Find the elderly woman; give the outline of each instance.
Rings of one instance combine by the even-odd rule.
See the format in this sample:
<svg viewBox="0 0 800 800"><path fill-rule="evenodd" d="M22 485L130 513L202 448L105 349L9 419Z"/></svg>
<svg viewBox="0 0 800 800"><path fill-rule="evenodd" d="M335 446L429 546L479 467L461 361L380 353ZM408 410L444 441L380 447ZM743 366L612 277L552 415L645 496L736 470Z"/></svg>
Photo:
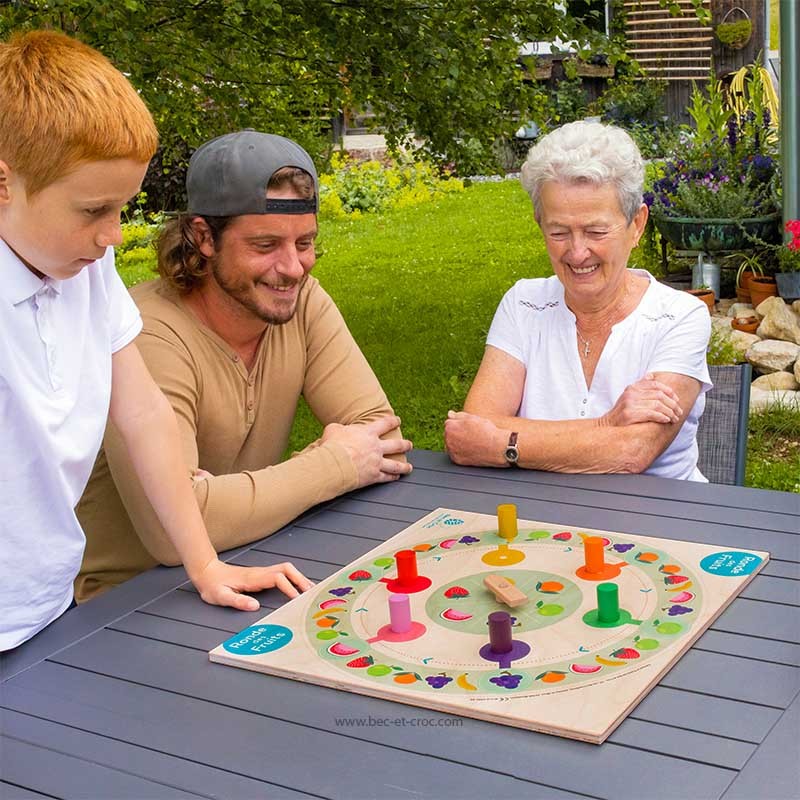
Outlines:
<svg viewBox="0 0 800 800"><path fill-rule="evenodd" d="M638 473L705 481L697 466L696 430L710 385L706 359L711 322L705 306L692 296L661 285L646 272L628 268L627 263L644 230L649 211L642 201L643 161L634 141L623 130L597 123L574 122L551 132L532 148L522 169L522 182L530 197L555 275L544 279L519 280L503 297L489 332L485 354L461 413L450 412L445 425L446 446L452 460L460 464L521 467L563 472Z"/></svg>

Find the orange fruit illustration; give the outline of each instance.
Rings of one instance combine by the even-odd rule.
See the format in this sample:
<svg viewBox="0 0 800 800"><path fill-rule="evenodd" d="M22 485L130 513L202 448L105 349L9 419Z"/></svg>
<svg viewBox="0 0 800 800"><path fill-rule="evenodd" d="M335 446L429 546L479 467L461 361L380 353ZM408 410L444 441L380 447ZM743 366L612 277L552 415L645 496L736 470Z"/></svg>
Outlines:
<svg viewBox="0 0 800 800"><path fill-rule="evenodd" d="M649 552L643 552L636 555L637 560L643 562L650 563L654 562L658 560L657 554Z"/></svg>
<svg viewBox="0 0 800 800"><path fill-rule="evenodd" d="M560 681L564 679L566 673L557 671L549 671L539 676L540 681L547 683L555 683Z"/></svg>
<svg viewBox="0 0 800 800"><path fill-rule="evenodd" d="M547 593L550 592L558 592L564 589L564 585L556 581L546 581L541 583L539 587L539 591Z"/></svg>

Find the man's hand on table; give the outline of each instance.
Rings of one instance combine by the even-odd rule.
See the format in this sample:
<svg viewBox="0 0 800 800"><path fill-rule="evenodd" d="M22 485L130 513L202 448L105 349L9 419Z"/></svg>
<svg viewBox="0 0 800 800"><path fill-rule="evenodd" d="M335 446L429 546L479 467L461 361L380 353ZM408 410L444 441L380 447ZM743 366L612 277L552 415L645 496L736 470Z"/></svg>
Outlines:
<svg viewBox="0 0 800 800"><path fill-rule="evenodd" d="M337 423L332 423L325 426L321 439L323 443L333 441L345 448L357 471L359 488L373 484L392 481L412 471L412 465L404 460L395 460L390 456L402 456L414 447L411 441L400 438L382 439L381 437L399 428L400 424L399 417L391 415L366 424L356 424L344 425Z"/></svg>
<svg viewBox="0 0 800 800"><path fill-rule="evenodd" d="M264 567L244 567L227 564L215 558L211 561L196 575L190 576L202 599L211 605L229 606L245 611L255 611L260 607L258 601L242 592L256 592L271 588L278 588L291 599L315 585L298 571L290 562Z"/></svg>

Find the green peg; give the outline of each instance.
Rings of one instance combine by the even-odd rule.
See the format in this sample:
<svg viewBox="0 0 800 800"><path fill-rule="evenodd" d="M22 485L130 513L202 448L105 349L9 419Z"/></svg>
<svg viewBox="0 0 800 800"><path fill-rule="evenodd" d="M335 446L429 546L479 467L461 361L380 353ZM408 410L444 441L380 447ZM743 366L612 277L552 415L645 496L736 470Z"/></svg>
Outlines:
<svg viewBox="0 0 800 800"><path fill-rule="evenodd" d="M597 597L598 609L597 620L602 624L612 624L617 622L620 617L618 590L617 584L611 583L602 583L597 585Z"/></svg>

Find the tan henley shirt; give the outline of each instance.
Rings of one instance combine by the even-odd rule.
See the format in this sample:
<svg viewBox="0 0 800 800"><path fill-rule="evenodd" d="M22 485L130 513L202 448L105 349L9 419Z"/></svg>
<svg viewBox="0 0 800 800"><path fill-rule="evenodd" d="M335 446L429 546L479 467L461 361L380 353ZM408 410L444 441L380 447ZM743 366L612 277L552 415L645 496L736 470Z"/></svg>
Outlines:
<svg viewBox="0 0 800 800"><path fill-rule="evenodd" d="M131 292L143 316L144 328L136 343L150 371L176 411L185 462L192 470L201 468L216 477L195 482L194 491L214 546L219 552L254 541L282 527L309 507L357 487L356 468L341 444L315 442L282 463L278 463L287 445L299 397L303 395L320 423L368 423L393 412L378 381L351 335L337 307L315 278L309 276L300 292L295 316L286 324L268 326L259 345L254 366L249 374L239 356L228 344L196 319L176 293L158 280L137 286ZM81 571L75 583L75 597L80 602L159 563L173 566L181 563L140 486L117 431L109 424L91 479L76 511L87 540Z"/></svg>

